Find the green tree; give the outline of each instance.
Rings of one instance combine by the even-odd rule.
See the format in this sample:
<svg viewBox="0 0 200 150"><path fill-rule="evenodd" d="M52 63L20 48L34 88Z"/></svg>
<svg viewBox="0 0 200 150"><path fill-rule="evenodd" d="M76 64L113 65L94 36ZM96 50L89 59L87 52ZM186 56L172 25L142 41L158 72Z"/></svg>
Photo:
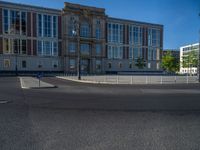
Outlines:
<svg viewBox="0 0 200 150"><path fill-rule="evenodd" d="M179 60L178 60L173 56L172 55L170 51L168 51L165 56L162 57L162 64L161 65L163 69L169 73L177 73L175 72L179 71Z"/></svg>
<svg viewBox="0 0 200 150"><path fill-rule="evenodd" d="M138 57L135 65L140 69L143 69L146 65L146 63L143 58Z"/></svg>

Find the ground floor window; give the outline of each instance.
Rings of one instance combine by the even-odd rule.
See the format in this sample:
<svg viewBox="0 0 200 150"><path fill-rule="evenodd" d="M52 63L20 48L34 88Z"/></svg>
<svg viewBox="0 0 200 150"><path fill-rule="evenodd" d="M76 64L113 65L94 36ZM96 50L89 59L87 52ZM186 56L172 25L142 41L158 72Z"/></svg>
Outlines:
<svg viewBox="0 0 200 150"><path fill-rule="evenodd" d="M23 54L23 55L27 54L27 40L23 39L14 39L4 38L3 43L3 48L4 54Z"/></svg>
<svg viewBox="0 0 200 150"><path fill-rule="evenodd" d="M26 61L22 61L22 68L26 68L27 66Z"/></svg>
<svg viewBox="0 0 200 150"><path fill-rule="evenodd" d="M101 60L96 60L96 71L99 72L101 71L101 62L102 64Z"/></svg>
<svg viewBox="0 0 200 150"><path fill-rule="evenodd" d="M9 69L11 64L10 63L10 59L4 59L4 68L8 69L8 67Z"/></svg>
<svg viewBox="0 0 200 150"><path fill-rule="evenodd" d="M53 69L54 68L58 68L58 61L56 60L52 62Z"/></svg>
<svg viewBox="0 0 200 150"><path fill-rule="evenodd" d="M75 61L76 63L75 59L71 59L70 58L69 63L70 70L74 70L75 68Z"/></svg>

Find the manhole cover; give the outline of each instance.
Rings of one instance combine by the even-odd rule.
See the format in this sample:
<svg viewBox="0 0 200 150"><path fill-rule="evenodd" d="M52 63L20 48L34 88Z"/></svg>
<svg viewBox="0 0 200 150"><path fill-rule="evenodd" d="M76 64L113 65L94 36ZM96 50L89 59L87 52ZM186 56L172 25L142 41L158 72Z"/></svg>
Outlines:
<svg viewBox="0 0 200 150"><path fill-rule="evenodd" d="M0 104L5 104L10 102L6 100L0 100Z"/></svg>

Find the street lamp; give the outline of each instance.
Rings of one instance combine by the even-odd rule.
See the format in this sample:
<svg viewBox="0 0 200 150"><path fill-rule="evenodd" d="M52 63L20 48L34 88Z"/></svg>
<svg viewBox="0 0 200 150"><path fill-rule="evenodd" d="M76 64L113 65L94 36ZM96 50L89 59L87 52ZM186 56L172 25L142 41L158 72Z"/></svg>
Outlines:
<svg viewBox="0 0 200 150"><path fill-rule="evenodd" d="M73 36L76 36L77 40L77 74L78 80L81 80L81 60L80 56L81 58L80 49L80 34L79 36L80 32L80 26L79 22L74 19L73 22L74 28L73 26L73 31L72 32Z"/></svg>

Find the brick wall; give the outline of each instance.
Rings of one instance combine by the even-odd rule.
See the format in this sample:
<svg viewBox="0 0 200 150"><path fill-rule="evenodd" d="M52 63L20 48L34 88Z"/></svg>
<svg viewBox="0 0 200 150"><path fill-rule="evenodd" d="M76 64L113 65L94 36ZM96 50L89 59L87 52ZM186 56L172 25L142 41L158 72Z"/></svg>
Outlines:
<svg viewBox="0 0 200 150"><path fill-rule="evenodd" d="M0 54L3 54L3 39L4 38L0 37Z"/></svg>
<svg viewBox="0 0 200 150"><path fill-rule="evenodd" d="M32 30L31 21L31 13L29 11L27 14L27 34L30 38L31 36L31 28Z"/></svg>
<svg viewBox="0 0 200 150"><path fill-rule="evenodd" d="M31 45L31 40L27 40L27 45L28 55L31 55L31 48L32 50Z"/></svg>
<svg viewBox="0 0 200 150"><path fill-rule="evenodd" d="M0 8L0 34L2 34L3 30L3 29L2 22L3 24L2 15L2 8Z"/></svg>
<svg viewBox="0 0 200 150"><path fill-rule="evenodd" d="M33 13L33 21L32 19L33 23L32 21L33 31L33 37L36 37L37 35L37 26L36 13Z"/></svg>
<svg viewBox="0 0 200 150"><path fill-rule="evenodd" d="M33 40L33 55L35 55L36 57L37 53L37 40Z"/></svg>
<svg viewBox="0 0 200 150"><path fill-rule="evenodd" d="M61 16L58 16L58 38L61 39L62 37L62 20Z"/></svg>
<svg viewBox="0 0 200 150"><path fill-rule="evenodd" d="M61 56L62 54L62 42L58 42L58 56Z"/></svg>

